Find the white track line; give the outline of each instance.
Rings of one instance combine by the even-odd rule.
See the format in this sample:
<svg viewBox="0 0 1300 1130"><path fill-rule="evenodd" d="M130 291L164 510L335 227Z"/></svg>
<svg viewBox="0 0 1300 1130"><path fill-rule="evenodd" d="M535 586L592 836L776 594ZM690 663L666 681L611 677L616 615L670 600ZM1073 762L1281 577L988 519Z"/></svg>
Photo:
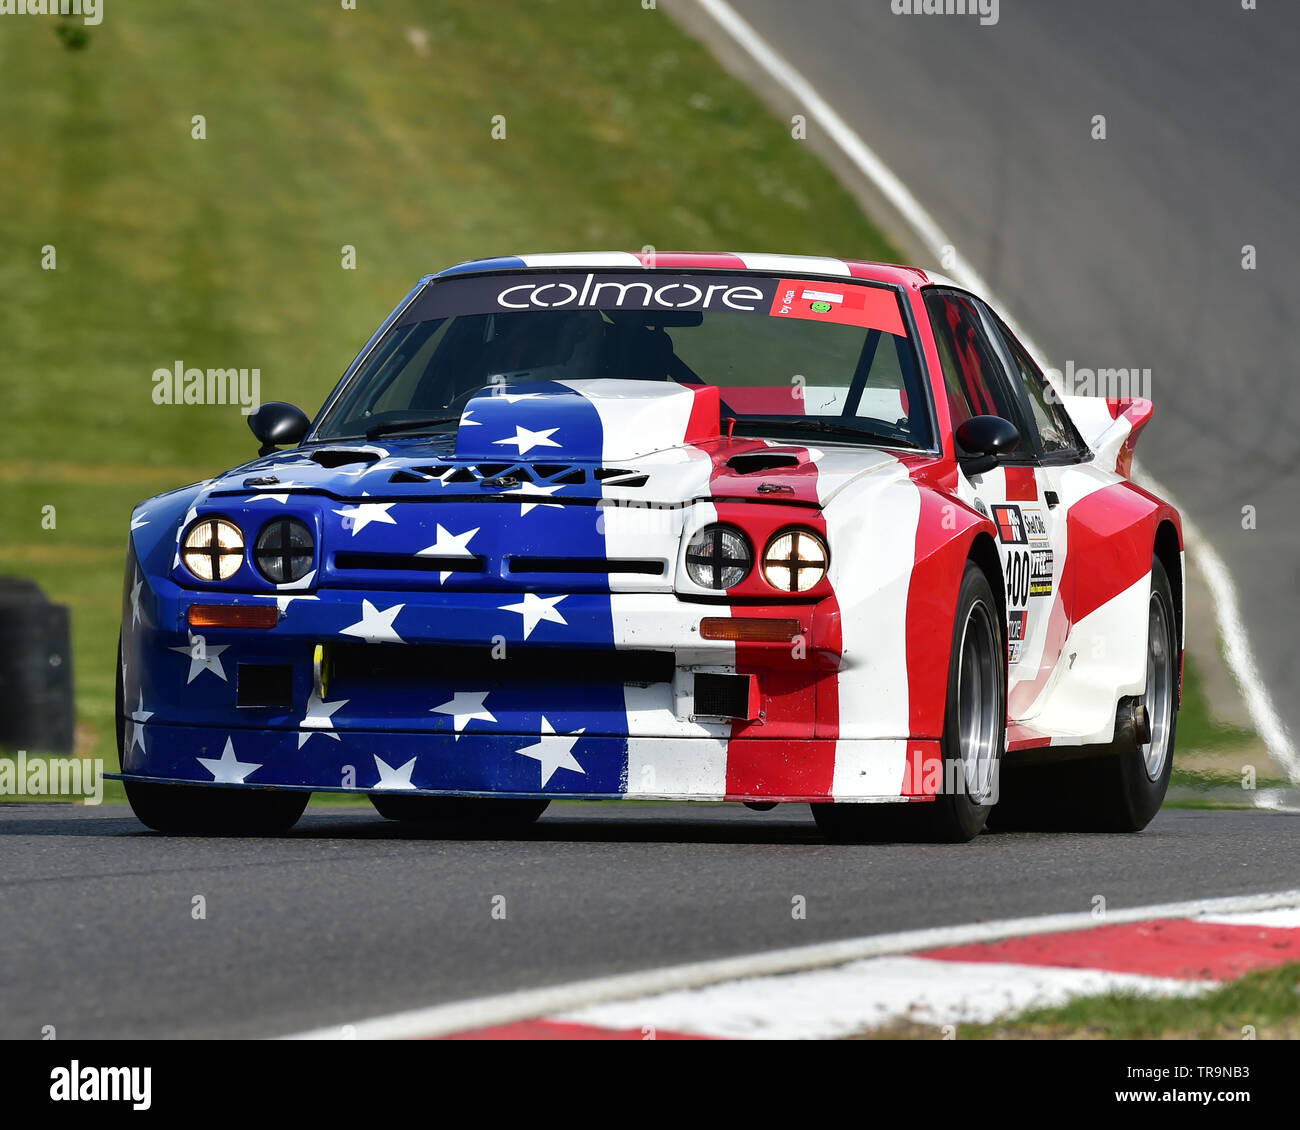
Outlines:
<svg viewBox="0 0 1300 1130"><path fill-rule="evenodd" d="M1179 902L1110 910L1100 920L1087 911L898 932L654 969L416 1009L305 1032L289 1037L295 1039L405 1039L434 1037L575 1010L595 1004L654 995L673 990L698 988L732 980L835 966L865 958L1006 938L1060 932L1160 918L1191 917L1300 907L1299 890Z"/></svg>
<svg viewBox="0 0 1300 1130"><path fill-rule="evenodd" d="M869 180L913 230L920 241L941 259L944 248L951 249L953 266L946 272L960 285L995 303L1022 342L1042 364L1046 357L1014 321L988 285L902 181L824 99L803 75L783 57L724 0L695 1L768 75L794 97L861 174ZM1186 551L1195 560L1210 587L1219 628L1225 644L1229 665L1269 753L1285 768L1293 782L1300 783L1300 757L1262 679L1239 611L1236 590L1224 563L1184 514L1184 539ZM1142 471L1141 476L1149 490L1178 507L1170 492ZM1140 472L1135 460L1133 470L1135 478Z"/></svg>
<svg viewBox="0 0 1300 1130"><path fill-rule="evenodd" d="M900 1022L928 1027L964 1023L986 1023L1030 1009L1060 1006L1077 997L1120 993L1153 997L1194 997L1218 987L1218 983L1086 968L889 955L855 961L837 967L732 981L707 987L603 1004L545 1017L546 1022L617 1031L669 1033L735 1040L838 1040Z"/></svg>

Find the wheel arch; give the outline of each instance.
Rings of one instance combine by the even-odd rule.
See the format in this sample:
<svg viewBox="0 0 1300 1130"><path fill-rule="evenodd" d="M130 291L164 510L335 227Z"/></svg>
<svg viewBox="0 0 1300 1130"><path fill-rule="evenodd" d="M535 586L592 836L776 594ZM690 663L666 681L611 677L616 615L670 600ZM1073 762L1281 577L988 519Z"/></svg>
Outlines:
<svg viewBox="0 0 1300 1130"><path fill-rule="evenodd" d="M1166 518L1159 523L1154 540L1153 557L1161 562L1170 583L1173 602L1178 644L1178 701L1181 705L1183 655L1185 644L1185 585L1183 573L1183 556L1180 535L1173 522Z"/></svg>
<svg viewBox="0 0 1300 1130"><path fill-rule="evenodd" d="M993 590L998 609L1000 630L1004 647L1006 643L1006 591L1002 567L1002 559L992 536L986 530L979 530L972 539L967 555L968 560L976 564L985 574Z"/></svg>

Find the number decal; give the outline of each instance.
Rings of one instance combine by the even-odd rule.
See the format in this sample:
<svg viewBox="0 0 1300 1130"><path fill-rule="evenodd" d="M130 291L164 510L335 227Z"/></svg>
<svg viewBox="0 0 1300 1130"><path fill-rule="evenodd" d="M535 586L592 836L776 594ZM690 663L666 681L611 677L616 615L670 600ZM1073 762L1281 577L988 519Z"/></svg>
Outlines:
<svg viewBox="0 0 1300 1130"><path fill-rule="evenodd" d="M1030 580L1031 572L1029 552L1024 550L1013 550L1007 554L1007 599L1009 607L1022 607L1027 605L1030 594Z"/></svg>

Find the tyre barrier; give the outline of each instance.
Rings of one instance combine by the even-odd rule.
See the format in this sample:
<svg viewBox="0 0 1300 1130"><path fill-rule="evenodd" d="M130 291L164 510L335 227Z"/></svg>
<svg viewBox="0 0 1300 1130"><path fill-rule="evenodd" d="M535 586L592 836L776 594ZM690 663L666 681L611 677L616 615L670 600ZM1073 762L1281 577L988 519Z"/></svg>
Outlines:
<svg viewBox="0 0 1300 1130"><path fill-rule="evenodd" d="M36 583L26 578L0 577L0 747L52 753L72 753L74 746L75 708L69 608L50 602Z"/></svg>

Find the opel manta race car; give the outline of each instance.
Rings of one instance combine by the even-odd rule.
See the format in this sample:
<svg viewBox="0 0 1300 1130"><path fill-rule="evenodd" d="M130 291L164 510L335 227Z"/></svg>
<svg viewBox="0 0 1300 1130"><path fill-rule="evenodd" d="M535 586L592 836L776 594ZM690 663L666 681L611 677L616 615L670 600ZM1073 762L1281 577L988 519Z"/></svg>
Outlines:
<svg viewBox="0 0 1300 1130"><path fill-rule="evenodd" d="M979 298L923 270L852 261L770 255L595 253L472 261L420 280L363 348L313 421L287 403L265 403L250 419L261 457L219 477L144 501L131 517L116 707L125 788L137 817L158 831L272 831L293 825L313 791L366 793L383 817L507 826L533 821L553 798L811 803L819 828L836 840L899 836L961 841L994 824L1140 830L1160 808L1169 780L1181 683L1183 556L1178 512L1128 480L1135 438L1153 411L1148 400L1060 397L1001 319Z"/></svg>

